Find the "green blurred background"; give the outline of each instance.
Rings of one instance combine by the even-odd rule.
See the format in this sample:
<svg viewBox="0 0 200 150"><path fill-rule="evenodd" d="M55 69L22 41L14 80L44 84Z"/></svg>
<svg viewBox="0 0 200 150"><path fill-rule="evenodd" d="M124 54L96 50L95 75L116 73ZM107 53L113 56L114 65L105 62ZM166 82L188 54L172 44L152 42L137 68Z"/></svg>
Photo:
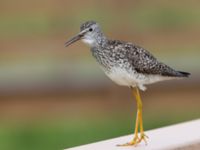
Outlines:
<svg viewBox="0 0 200 150"><path fill-rule="evenodd" d="M120 87L111 82L100 69L94 59L92 58L88 47L79 42L68 48L64 48L65 41L78 32L80 24L87 20L95 20L101 24L103 30L107 36L113 39L119 39L136 43L151 51L160 60L178 70L187 71L193 75L188 79L158 83L150 86L146 92L142 92L144 107L144 126L146 130L181 122L199 118L200 116L200 44L200 1L196 0L179 0L169 1L151 0L151 2L146 0L130 0L122 1L108 0L95 1L89 0L85 1L71 0L66 1L60 0L37 0L33 1L21 0L16 1L6 0L0 0L0 150L57 150L133 133L136 112L135 101L132 97L128 88L124 87Z"/></svg>

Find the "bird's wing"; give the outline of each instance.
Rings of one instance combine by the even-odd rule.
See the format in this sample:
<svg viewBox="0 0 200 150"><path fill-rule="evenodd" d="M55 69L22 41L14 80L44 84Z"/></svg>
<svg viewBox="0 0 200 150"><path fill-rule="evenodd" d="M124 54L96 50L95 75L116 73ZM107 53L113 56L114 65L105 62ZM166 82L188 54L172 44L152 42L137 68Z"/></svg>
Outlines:
<svg viewBox="0 0 200 150"><path fill-rule="evenodd" d="M179 76L179 72L166 65L165 64L160 62L149 52L143 48L139 46L135 45L131 43L128 43L124 45L124 47L126 50L127 51L126 56L129 62L134 68L138 73L149 74L156 74L164 76Z"/></svg>
<svg viewBox="0 0 200 150"><path fill-rule="evenodd" d="M150 52L141 47L131 43L123 42L125 41L113 40L109 40L108 43L107 48L106 48L109 52L110 54L114 54L115 60L118 60L119 58L127 60L133 69L134 69L139 73L147 74L151 75L159 75L173 77L187 77L191 74L190 73L179 71L177 71L173 69L167 65L163 63L158 61Z"/></svg>

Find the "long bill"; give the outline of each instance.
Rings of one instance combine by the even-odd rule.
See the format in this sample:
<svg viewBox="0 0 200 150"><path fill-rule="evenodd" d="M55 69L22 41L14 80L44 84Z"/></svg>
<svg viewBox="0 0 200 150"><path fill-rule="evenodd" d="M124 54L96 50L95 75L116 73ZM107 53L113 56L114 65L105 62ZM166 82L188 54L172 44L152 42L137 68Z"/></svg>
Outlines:
<svg viewBox="0 0 200 150"><path fill-rule="evenodd" d="M85 34L87 31L88 30L84 30L82 31L78 34L70 39L65 43L65 47L66 47L81 39Z"/></svg>

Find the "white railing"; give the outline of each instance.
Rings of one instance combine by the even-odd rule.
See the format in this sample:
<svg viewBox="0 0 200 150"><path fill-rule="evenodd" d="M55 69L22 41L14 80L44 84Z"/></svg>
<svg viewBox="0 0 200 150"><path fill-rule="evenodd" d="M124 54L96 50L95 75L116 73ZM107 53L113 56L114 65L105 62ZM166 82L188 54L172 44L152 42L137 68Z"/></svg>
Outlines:
<svg viewBox="0 0 200 150"><path fill-rule="evenodd" d="M148 143L146 146L143 142L135 147L133 146L119 147L115 145L120 144L127 142L133 137L133 135L129 135L111 139L98 142L90 144L80 146L66 149L64 150L200 150L200 119L192 121L191 121L174 125L152 130L146 132L146 135L150 138L148 139Z"/></svg>

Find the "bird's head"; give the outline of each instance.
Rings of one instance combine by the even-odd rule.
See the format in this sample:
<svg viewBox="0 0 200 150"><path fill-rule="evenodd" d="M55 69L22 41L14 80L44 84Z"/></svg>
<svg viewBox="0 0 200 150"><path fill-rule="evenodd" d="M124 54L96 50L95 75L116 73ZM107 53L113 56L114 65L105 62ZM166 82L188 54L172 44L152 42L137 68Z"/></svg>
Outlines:
<svg viewBox="0 0 200 150"><path fill-rule="evenodd" d="M91 46L95 45L101 42L102 40L103 34L102 34L100 26L94 21L88 21L84 23L80 26L80 32L75 36L68 40L65 44L66 47L79 40L81 40L85 43Z"/></svg>

